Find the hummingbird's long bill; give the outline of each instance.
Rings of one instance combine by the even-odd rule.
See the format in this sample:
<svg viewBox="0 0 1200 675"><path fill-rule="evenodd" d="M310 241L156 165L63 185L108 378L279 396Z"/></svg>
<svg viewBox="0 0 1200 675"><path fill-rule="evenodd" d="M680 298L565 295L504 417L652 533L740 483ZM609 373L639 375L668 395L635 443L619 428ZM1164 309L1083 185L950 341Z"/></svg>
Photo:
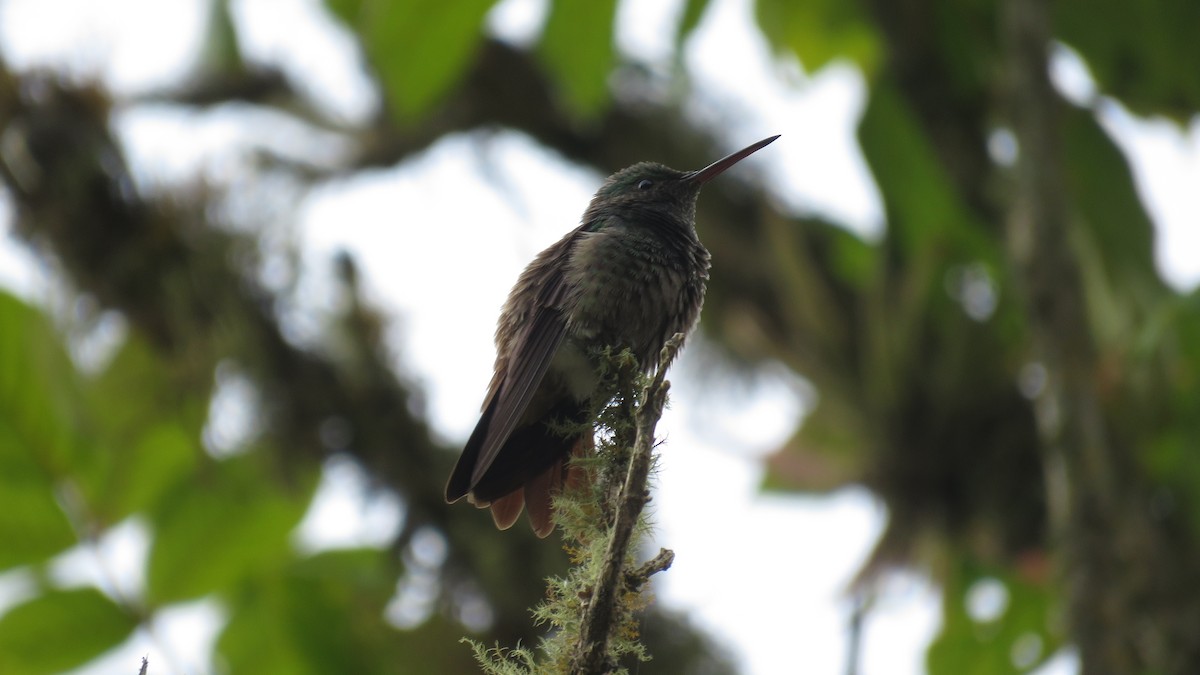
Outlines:
<svg viewBox="0 0 1200 675"><path fill-rule="evenodd" d="M692 182L703 184L722 173L743 159L775 141L781 135L776 135L761 140L712 163L708 166L700 170L692 172L686 179Z"/></svg>

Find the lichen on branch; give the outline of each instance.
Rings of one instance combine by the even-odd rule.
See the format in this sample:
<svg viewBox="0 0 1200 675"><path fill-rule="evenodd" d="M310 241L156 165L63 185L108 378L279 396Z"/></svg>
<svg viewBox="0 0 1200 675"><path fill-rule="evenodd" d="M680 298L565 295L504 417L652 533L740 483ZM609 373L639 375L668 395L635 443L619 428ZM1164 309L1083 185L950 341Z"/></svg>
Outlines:
<svg viewBox="0 0 1200 675"><path fill-rule="evenodd" d="M604 385L597 422L597 451L592 456L573 459L573 470L582 470L586 476L556 498L554 511L572 566L565 577L548 579L547 598L532 611L536 623L548 625L552 630L536 652L526 647L508 648L471 643L484 672L494 675L526 675L549 673L580 675L626 672L619 664L630 656L644 662L650 658L639 638L639 613L649 605L646 585L651 576L670 567L675 554L666 549L639 565L635 556L648 527L643 511L650 498L649 480L655 461L655 429L666 402L669 385L664 376L685 338L679 333L667 342L652 378L638 372L636 361L628 351L602 354Z"/></svg>

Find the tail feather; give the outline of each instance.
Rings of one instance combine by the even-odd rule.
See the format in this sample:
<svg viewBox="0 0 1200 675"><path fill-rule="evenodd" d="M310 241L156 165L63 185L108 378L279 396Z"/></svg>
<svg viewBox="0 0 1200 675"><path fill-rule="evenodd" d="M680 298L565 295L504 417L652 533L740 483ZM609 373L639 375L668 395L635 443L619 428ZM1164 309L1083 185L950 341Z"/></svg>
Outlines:
<svg viewBox="0 0 1200 675"><path fill-rule="evenodd" d="M519 490L489 503L490 508L493 519L498 529L507 531L516 521L522 512L525 500L523 492Z"/></svg>
<svg viewBox="0 0 1200 675"><path fill-rule="evenodd" d="M586 484L588 476L586 471L578 462L567 460L566 474L563 484L563 489L571 491L578 490ZM594 450L595 442L594 436L588 434L579 438L572 448L570 458L572 460L576 458L585 458Z"/></svg>
<svg viewBox="0 0 1200 675"><path fill-rule="evenodd" d="M551 465L547 470L527 483L524 488L524 498L535 534L540 538L544 538L552 532L555 526L553 519L553 498L566 490L577 490L585 484L587 479L587 472L571 459L584 457L594 448L594 438L590 435L585 435L576 440L569 455Z"/></svg>
<svg viewBox="0 0 1200 675"><path fill-rule="evenodd" d="M558 493L563 481L563 462L560 458L543 472L525 484L524 489L524 498L532 526L535 533L539 538L546 538L554 528L552 502L554 495Z"/></svg>
<svg viewBox="0 0 1200 675"><path fill-rule="evenodd" d="M543 420L515 429L479 478L472 480L484 438L488 436L495 405L489 404L466 445L446 487L446 500L453 502L465 496L469 502L481 508L490 508L497 527L507 530L518 518L527 505L531 522L537 536L544 538L554 530L552 500L562 489L565 482L574 485L585 481L584 471L570 466L569 458L586 454L593 445L592 435L588 433L575 437L562 436L550 422L560 420L579 422L586 420L587 409L585 404L567 399L558 403L547 412Z"/></svg>

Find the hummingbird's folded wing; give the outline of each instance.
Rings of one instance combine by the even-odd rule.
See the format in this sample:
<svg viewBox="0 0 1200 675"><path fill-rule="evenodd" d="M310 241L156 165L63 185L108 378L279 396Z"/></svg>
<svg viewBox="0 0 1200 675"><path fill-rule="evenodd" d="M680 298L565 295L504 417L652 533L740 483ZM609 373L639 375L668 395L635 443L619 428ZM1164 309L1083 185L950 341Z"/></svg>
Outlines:
<svg viewBox="0 0 1200 675"><path fill-rule="evenodd" d="M537 309L531 322L509 359L505 376L483 416L487 421L487 428L471 474L471 486L476 485L491 465L519 422L546 373L566 333L566 322L559 308L543 305Z"/></svg>
<svg viewBox="0 0 1200 675"><path fill-rule="evenodd" d="M580 226L541 253L526 269L511 292L497 332L497 368L480 420L465 447L447 485L446 498L451 502L471 493L493 465L525 414L566 334L567 324L563 309L567 294L562 267L586 226Z"/></svg>

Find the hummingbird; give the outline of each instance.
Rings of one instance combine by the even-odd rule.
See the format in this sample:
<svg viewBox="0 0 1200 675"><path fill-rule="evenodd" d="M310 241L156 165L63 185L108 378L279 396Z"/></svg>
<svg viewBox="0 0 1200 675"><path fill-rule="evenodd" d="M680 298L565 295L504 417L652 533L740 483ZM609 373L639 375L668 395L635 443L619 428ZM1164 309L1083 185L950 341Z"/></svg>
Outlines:
<svg viewBox="0 0 1200 675"><path fill-rule="evenodd" d="M593 397L601 382L597 352L603 348L630 349L643 373L652 371L667 340L677 333L689 334L699 318L710 268L710 254L698 239L694 224L697 199L702 186L743 159L776 140L778 135L756 142L697 171L679 171L651 161L635 164L610 175L593 197L578 226L542 252L525 268L503 306L495 335L497 354L492 378L478 423L463 450L446 486L445 499L451 504L465 497L478 508L489 508L497 528L509 529L526 508L535 534L544 538L554 529L551 499L568 479L568 459L591 450L593 432L563 433L564 426L587 429Z"/></svg>

